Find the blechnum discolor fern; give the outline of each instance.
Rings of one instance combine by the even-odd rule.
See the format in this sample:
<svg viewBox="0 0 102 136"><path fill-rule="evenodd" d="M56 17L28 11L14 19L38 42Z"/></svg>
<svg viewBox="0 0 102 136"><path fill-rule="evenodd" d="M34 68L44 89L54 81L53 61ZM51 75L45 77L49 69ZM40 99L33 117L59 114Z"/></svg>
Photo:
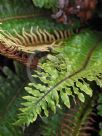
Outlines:
<svg viewBox="0 0 102 136"><path fill-rule="evenodd" d="M69 39L63 42L62 47L58 48L55 49L52 54L48 54L47 59L42 60L39 64L39 65L41 69L40 70L36 70L34 75L32 75L36 81L28 84L28 87L25 87L26 92L27 90L28 95L22 98L26 101L21 105L25 107L20 109L21 113L19 116L19 121L18 119L17 124L25 124L29 125L29 124L37 119L38 115L41 116L43 115L48 116L50 111L56 112L56 107L61 107L63 104L70 108L70 98L73 98L75 102L76 96L81 102L85 102L85 94L89 95L91 98L93 92L90 86L90 82L92 81L96 81L97 85L102 86L101 79L100 79L102 72L102 67L101 69L102 62L102 58L101 54L102 48L102 43L99 37L99 35L91 32L83 32L78 35L74 35ZM65 79L67 80L62 80Z"/></svg>

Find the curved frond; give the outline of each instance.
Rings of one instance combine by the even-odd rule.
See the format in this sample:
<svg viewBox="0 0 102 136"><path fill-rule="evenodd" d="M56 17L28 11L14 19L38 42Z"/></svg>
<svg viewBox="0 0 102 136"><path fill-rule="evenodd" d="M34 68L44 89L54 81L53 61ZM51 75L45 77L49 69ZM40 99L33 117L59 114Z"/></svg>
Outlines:
<svg viewBox="0 0 102 136"><path fill-rule="evenodd" d="M25 64L27 64L28 59L31 54L35 54L36 51L45 52L43 51L48 51L53 48L60 45L60 41L62 41L72 35L73 35L74 31L78 31L77 30L79 27L79 23L75 23L74 25L68 25L56 24L50 17L50 11L48 10L37 8L33 6L32 5L31 1L27 1L22 0L20 3L16 0L12 0L12 4L10 0L6 1L6 0L1 2L0 15L0 54L1 54L9 58L11 58L21 62ZM35 67L37 65L38 59L39 58L35 57L32 59L34 60L32 65Z"/></svg>
<svg viewBox="0 0 102 136"><path fill-rule="evenodd" d="M28 87L25 88L28 93L28 95L23 97L26 101L21 104L25 107L20 109L21 110L21 114L19 116L18 124L21 123L25 124L29 124L37 119L38 115L41 115L42 111L44 111L44 115L47 116L49 115L49 110L53 111L55 114L57 105L59 107L63 104L70 108L70 98L73 98L75 102L76 96L81 102L85 102L85 94L91 97L93 92L91 87L90 84L91 81L96 81L97 85L102 86L101 79L100 79L102 72L101 65L102 67L102 54L101 56L102 48L102 42L99 41L98 35L94 35L90 32L84 32L80 34L75 36L74 36L63 44L66 46L62 48L57 48L54 54L52 55L48 55L46 60L41 60L43 61L39 64L42 70L35 71L35 73L33 76L37 81L28 84Z"/></svg>

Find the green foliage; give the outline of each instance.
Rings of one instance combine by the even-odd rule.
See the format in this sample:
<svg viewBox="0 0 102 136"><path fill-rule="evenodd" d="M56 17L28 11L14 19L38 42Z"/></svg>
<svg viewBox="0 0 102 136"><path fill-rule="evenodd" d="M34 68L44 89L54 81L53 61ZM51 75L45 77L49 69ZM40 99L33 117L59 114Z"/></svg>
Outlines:
<svg viewBox="0 0 102 136"><path fill-rule="evenodd" d="M33 0L34 5L41 8L43 7L48 8L54 8L56 6L57 2L57 0Z"/></svg>
<svg viewBox="0 0 102 136"><path fill-rule="evenodd" d="M48 10L42 9L37 8L32 6L31 2L25 1L25 3L22 2L24 2L23 0L19 3L18 1L14 0L13 1L12 3L8 1L2 1L2 5L0 9L1 13L0 18L0 42L5 49L3 51L0 47L0 53L5 56L11 58L21 61L24 55L22 55L23 53L26 54L27 57L22 60L27 62L27 59L31 53L32 53L36 50L45 51L49 49L47 48L53 46L53 44L54 42L63 40L73 34L73 30L75 30L80 26L78 22L72 25L67 25L57 24L50 18ZM28 10L25 8L29 7ZM6 48L8 51L5 52ZM46 15L47 12L47 17ZM29 9L29 13L28 11ZM7 11L7 15L6 13ZM21 53L22 50L22 54Z"/></svg>
<svg viewBox="0 0 102 136"><path fill-rule="evenodd" d="M40 17L44 18L42 16L43 14L46 15L46 13L47 12L46 10L39 9L33 6L31 0L27 1L29 0L21 0L20 2L16 0L1 0L0 3L0 31L1 29L8 30L8 32L14 31L13 30L13 29L17 30L17 32L21 31L23 27L25 27L29 30L33 25L37 27L37 23L34 19L40 16ZM41 19L39 17L39 20L38 21ZM42 24L44 23L42 22L41 22ZM35 24L32 23L34 22ZM46 12L45 12L43 11L46 11ZM38 24L39 26L39 23Z"/></svg>
<svg viewBox="0 0 102 136"><path fill-rule="evenodd" d="M95 114L92 112L94 103L93 98L90 102L90 98L88 99L87 99L85 103L76 102L78 103L74 105L73 106L71 109L66 109L65 107L62 109L57 110L56 114L53 115L49 117L44 119L44 121L42 129L42 135L47 136L53 136L51 135L55 136L57 135L60 136L79 136L86 135L86 136L91 134L93 130L94 133L94 120L93 122L94 116L92 117L91 115Z"/></svg>
<svg viewBox="0 0 102 136"><path fill-rule="evenodd" d="M29 124L37 119L38 115L41 116L43 111L45 116L49 117L49 114L50 110L55 113L56 113L56 107L61 107L63 104L70 108L70 98L72 98L75 100L76 96L81 102L85 102L85 94L86 94L91 97L92 95L92 89L90 86L90 82L92 81L96 81L97 85L102 86L102 83L100 78L102 73L101 64L102 66L102 54L101 56L102 48L102 43L98 41L98 35L94 33L90 32L84 32L77 35L76 35L72 37L63 44L62 49L61 47L56 49L54 53L52 55L48 55L46 60L42 60L40 64L38 65L42 68L41 69L35 72L33 76L35 80L35 82L31 83L28 84L28 87L25 87L26 92L27 90L28 95L22 98L26 101L21 105L25 107L20 109L21 111L17 124L25 124L29 125ZM47 93L49 89L56 85L59 82L64 79L67 75L74 75L62 82L57 86L50 91L50 93ZM96 47L92 52L92 49L95 45L97 45L97 49ZM88 54L90 50L91 54ZM77 74L72 74L75 72ZM75 71L80 71L78 72Z"/></svg>
<svg viewBox="0 0 102 136"><path fill-rule="evenodd" d="M97 106L98 110L98 113L101 117L102 115L102 94L99 95L98 104L98 108Z"/></svg>
<svg viewBox="0 0 102 136"><path fill-rule="evenodd" d="M98 116L99 114L102 118L102 94L99 95L98 104L98 108L97 106L98 112ZM99 135L102 136L102 121L101 120L99 124L100 132L99 130Z"/></svg>
<svg viewBox="0 0 102 136"><path fill-rule="evenodd" d="M4 56L20 62L24 64L27 64L27 59L28 61L29 56L37 50L42 51L48 51L48 47L52 48L52 47L56 45L52 43L63 40L69 36L69 33L71 33L70 35L73 35L73 30L79 27L79 23L75 23L74 25L67 25L57 24L51 19L50 15L51 13L47 10L34 7L31 0L21 0L20 2L17 0L3 0L1 1L0 2L0 54L4 55ZM37 57L33 62L33 66L34 68L37 62ZM59 45L58 42L57 45ZM46 15L47 13L47 17Z"/></svg>
<svg viewBox="0 0 102 136"><path fill-rule="evenodd" d="M3 30L4 30L11 34L13 33L14 36L14 30L16 30L19 34L21 33L23 28L24 28L26 32L30 32L32 26L34 30L35 31L38 26L41 30L45 30L51 33L52 33L56 30L57 31L62 31L67 30L71 31L76 30L80 26L79 22L75 22L75 24L73 25L67 25L59 24L53 21L50 16L51 13L48 12L48 10L37 8L33 6L32 5L31 1L25 0L21 0L19 3L18 0L12 0L12 3L11 0L4 0L0 1L1 6L0 9L0 34L2 29ZM47 12L47 17L46 15Z"/></svg>
<svg viewBox="0 0 102 136"><path fill-rule="evenodd" d="M41 132L42 135L47 136L53 136L51 135L56 136L57 134L58 131L60 134L61 130L60 132L61 128L61 123L63 119L65 111L65 109L61 108L63 109L59 109L59 107L54 115L50 115L49 117L42 118L43 122L41 126L42 131Z"/></svg>
<svg viewBox="0 0 102 136"><path fill-rule="evenodd" d="M62 31L63 32L64 30L68 30L69 32L73 32L73 30L77 30L75 29L79 28L80 25L79 22L77 22L72 26L73 25L69 25L57 24L56 26L56 24L52 19L48 18L44 17L46 18L39 16L41 17L31 18L33 19L29 19L25 18L27 19L22 19L22 18L18 20L19 19L11 20L13 19L4 22L4 23L0 25L0 30L5 30L12 34L13 33L14 35L14 30L16 30L19 34L21 33L23 28L25 29L25 31L30 33L31 27L33 27L33 29L36 33L36 29L38 26L41 30L45 30L51 33L54 33L54 30L58 31Z"/></svg>
<svg viewBox="0 0 102 136"><path fill-rule="evenodd" d="M20 67L18 64L14 65L16 66L16 73L14 73L9 69L6 67L3 68L3 71L6 77L4 77L0 75L0 136L22 136L22 131L21 131L22 129L13 125L13 124L17 119L17 114L19 113L18 111L18 107L20 107L20 102L22 101L20 97L23 95L24 95L24 87L26 83L25 78L24 80L24 75L25 75L23 71L24 71L23 67Z"/></svg>
<svg viewBox="0 0 102 136"><path fill-rule="evenodd" d="M8 17L23 15L30 14L34 11L34 8L32 4L31 0L27 1L29 0L20 0L20 2L16 0L11 0L13 1L9 0L0 0L0 22L2 22L1 19Z"/></svg>
<svg viewBox="0 0 102 136"><path fill-rule="evenodd" d="M56 113L56 109L60 108L64 105L69 108L71 107L71 97L75 102L77 97L81 102L85 102L85 95L92 96L93 91L90 85L90 82L94 81L102 88L102 54L102 42L98 42L98 35L94 33L88 32L81 33L73 36L73 31L76 31L78 27L79 29L80 23L75 20L71 25L65 25L59 24L53 21L50 16L52 12L48 9L53 9L57 4L57 0L33 0L33 4L31 0L1 0L0 3L0 53L8 57L15 58L15 50L19 57L17 60L25 56L18 53L21 53L21 51L26 54L30 52L34 53L34 45L41 45L46 43L49 44L52 37L53 34L56 42L63 41L62 47L54 49L53 53L48 55L47 54L47 58L42 59L39 65L41 69L34 72L33 77L35 82L27 84L26 77L23 73L23 66L21 72L19 70L16 74L14 73L6 67L4 70L6 77L0 76L0 136L22 136L22 128L17 127L12 123L16 122L18 124L28 125L32 122L36 120L38 116L44 116L48 117L51 112ZM79 122L82 114L79 113L79 115L77 118L75 133L76 134L77 130L80 126ZM54 120L60 118L54 117L50 123L50 127L54 123L57 130L59 124ZM61 82L67 75L74 75L69 78L63 82ZM6 47L5 51L7 51L6 53L2 52L4 48L2 50L2 44ZM92 51L95 44L98 46ZM17 114L19 114L19 119L17 122ZM25 96L24 85L27 93ZM39 43L39 39L42 39L42 43ZM72 36L71 39L66 39L70 36ZM92 53L88 57L88 52ZM99 105L100 110L101 108L101 102ZM98 113L101 115L101 109ZM51 87L52 91L48 92ZM34 44L30 42L34 40ZM4 44L7 40L8 44ZM49 129L49 133L53 130ZM29 50L28 46L32 48ZM20 98L24 95L23 99ZM41 8L35 8L39 6ZM12 50L8 51L8 48ZM87 106L85 110L87 112ZM38 44L35 43L37 40ZM56 86L59 82L61 83ZM33 27L33 32L31 31ZM101 13L98 15L101 16ZM20 111L17 109L20 108ZM18 66L15 67L18 68ZM22 103L22 105L19 104Z"/></svg>

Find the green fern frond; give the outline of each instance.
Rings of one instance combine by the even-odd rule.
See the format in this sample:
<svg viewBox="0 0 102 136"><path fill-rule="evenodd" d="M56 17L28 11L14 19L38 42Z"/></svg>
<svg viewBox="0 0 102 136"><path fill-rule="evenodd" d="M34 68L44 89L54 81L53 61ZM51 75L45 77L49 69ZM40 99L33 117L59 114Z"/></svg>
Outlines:
<svg viewBox="0 0 102 136"><path fill-rule="evenodd" d="M0 3L0 23L1 23L7 20L14 19L15 16L15 18L17 17L26 16L24 15L28 16L26 15L33 15L31 14L35 15L38 15L44 13L43 10L38 9L34 7L31 0L27 1L29 0L21 0L20 2L16 0L11 0L13 1L9 0L1 0Z"/></svg>
<svg viewBox="0 0 102 136"><path fill-rule="evenodd" d="M42 20L38 18L37 20L36 18L34 22L30 20L28 24L28 21L26 20L21 21L23 22L17 21L13 21L12 30L9 25L8 23L2 25L0 32L0 42L7 48L12 50L12 49L16 48L17 51L22 51L26 53L35 53L33 52L37 50L40 51L47 51L49 47L50 48L58 46L58 43L71 36L72 34L73 36L74 26L72 31L71 29L72 29L70 25L70 29L69 29L68 28L68 26L60 25L60 24L56 27L54 22L50 20L48 21L47 19L43 20ZM9 29L9 31L5 29L8 25L9 27L6 29ZM17 28L16 30L16 25L18 22ZM10 33L10 29L13 32L11 33ZM18 32L19 30L21 31L20 33ZM67 30L64 29L68 29L69 30Z"/></svg>
<svg viewBox="0 0 102 136"><path fill-rule="evenodd" d="M20 97L23 95L24 95L24 87L27 82L27 80L26 82L23 76L26 74L24 74L24 70L22 66L21 69L16 63L15 67L16 65L16 73L14 73L9 69L7 68L9 67L4 67L3 71L5 75L5 77L4 77L0 75L0 136L22 136L22 128L17 127L12 124L17 120L17 114L19 113L18 109L20 106L21 101L22 101Z"/></svg>
<svg viewBox="0 0 102 136"><path fill-rule="evenodd" d="M75 106L74 104L72 108L68 110L69 109L63 109L63 110L61 109L54 115L46 119L46 121L44 118L44 122L42 130L42 134L45 136L53 136L51 135L56 136L89 136L93 131L96 134L94 127L95 119L94 121L94 117L97 115L93 112L94 103L93 99L91 102L90 99L87 99L86 103L85 104L78 102L77 103ZM90 105L89 102L89 100L90 101Z"/></svg>
<svg viewBox="0 0 102 136"><path fill-rule="evenodd" d="M58 133L59 135L58 131L59 133L61 129L60 130L61 126L60 128L61 124L61 122L63 118L65 112L65 108L60 109L58 108L56 112L56 114L52 115L50 115L50 116L46 118L47 117L42 118L43 122L41 125L41 134L45 136L59 136Z"/></svg>
<svg viewBox="0 0 102 136"><path fill-rule="evenodd" d="M11 0L13 1L7 0L1 0L0 3L0 26L1 24L1 23L7 20L7 19L14 18L16 16L26 15L28 13L29 16L34 10L33 5L32 5L30 0L29 1L25 0L25 3L24 0L22 0L19 2L16 0Z"/></svg>
<svg viewBox="0 0 102 136"><path fill-rule="evenodd" d="M41 0L43 1L37 0L32 0L35 6L42 8L42 7L50 9L48 8L55 8L56 4L57 4L57 0Z"/></svg>
<svg viewBox="0 0 102 136"><path fill-rule="evenodd" d="M101 56L102 48L102 42L98 42L100 41L98 37L98 35L96 35L90 32L84 32L82 33L74 36L70 39L64 43L64 47L62 48L57 48L54 55L48 55L46 60L43 60L39 65L41 68L41 70L35 71L35 73L33 76L37 81L28 84L28 87L24 87L28 93L28 95L22 98L26 101L25 102L21 104L25 107L20 109L22 113L19 115L19 119L17 123L18 124L25 124L29 125L29 124L37 119L38 115L41 116L41 114L43 110L45 116L49 116L49 112L50 110L56 113L56 109L57 105L59 107L63 104L70 108L70 99L71 97L75 100L76 95L80 101L83 102L85 101L85 94L86 94L91 97L92 95L92 89L89 82L92 81L96 81L96 83L100 86L102 86L101 80L100 77L102 73L102 67L101 69L102 61L102 54Z"/></svg>
<svg viewBox="0 0 102 136"><path fill-rule="evenodd" d="M0 34L0 54L1 54L9 58L11 58L26 64L29 57L29 56L37 50L38 51L48 51L48 48L52 48L51 49L57 46L59 46L60 41L62 41L72 35L73 35L73 32L78 29L80 25L79 23L75 23L75 25L68 25L56 24L50 17L50 11L48 10L37 8L32 6L31 1L28 2L23 0L19 3L17 0L13 0L12 4L10 0L6 1L7 0L3 1L2 0L2 5L0 9ZM36 59L34 56L35 64L32 65L36 65ZM27 8L29 9L29 13L28 11Z"/></svg>

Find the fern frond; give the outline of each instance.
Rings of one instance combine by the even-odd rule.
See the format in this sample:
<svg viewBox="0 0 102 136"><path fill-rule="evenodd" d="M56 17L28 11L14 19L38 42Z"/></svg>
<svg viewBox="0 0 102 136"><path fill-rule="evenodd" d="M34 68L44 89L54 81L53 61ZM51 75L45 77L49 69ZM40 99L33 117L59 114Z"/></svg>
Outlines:
<svg viewBox="0 0 102 136"><path fill-rule="evenodd" d="M65 26L60 24L56 26L54 22L50 20L44 19L46 20L41 20L41 18L37 18L39 19L29 20L31 21L26 20L16 21L18 20L7 22L1 25L0 29L0 54L1 54L9 58L12 58L24 63L25 64L26 64L30 55L37 51L48 51L49 47L50 49L60 45L60 42L63 42L63 40L69 37L74 34L75 26L70 27L70 29L68 28L69 26ZM34 57L35 63L36 61L36 57ZM11 27L10 23L13 23ZM35 64L32 65L36 65L36 62ZM77 27L77 24L76 25ZM69 30L66 30L67 29Z"/></svg>
<svg viewBox="0 0 102 136"><path fill-rule="evenodd" d="M40 15L47 14L43 12L43 10L35 8L33 5L31 0L27 1L29 0L21 0L20 2L16 0L11 0L13 1L9 0L1 0L0 3L0 23L2 23L9 20L14 19L26 18L28 17L26 16L31 17Z"/></svg>
<svg viewBox="0 0 102 136"><path fill-rule="evenodd" d="M90 107L88 102L88 104L84 103L86 104L80 105L80 104L73 109L72 108L69 112L65 113L64 117L61 123L60 135L63 136L88 136L90 135L91 136L92 132L94 132L95 134L96 131L94 127L95 120L94 119L95 116L93 116L94 112L92 110L92 106L91 108L92 104ZM69 116L71 115L72 117Z"/></svg>
<svg viewBox="0 0 102 136"><path fill-rule="evenodd" d="M44 121L43 127L42 130L42 134L45 136L53 136L51 135L56 136L88 136L92 134L92 132L97 133L94 127L94 123L95 123L94 117L96 116L93 110L94 108L94 103L93 99L91 102L90 99L87 99L86 103L85 104L78 102L77 103L75 106L74 104L72 108L68 110L69 109L63 109L63 112L61 108L59 113L59 111L54 115L45 120ZM90 101L90 105L89 102L89 100Z"/></svg>
<svg viewBox="0 0 102 136"><path fill-rule="evenodd" d="M101 82L100 77L102 73L101 64L102 66L102 58L101 54L102 48L102 44L101 42L97 42L98 40L98 35L94 35L90 32L86 32L79 35L74 36L70 39L64 43L65 47L56 49L56 53L53 55L48 55L47 60L43 60L40 64L41 70L35 72L33 76L37 81L28 84L28 87L25 88L28 93L28 95L22 98L26 100L22 105L25 107L20 109L22 113L19 116L18 124L21 123L29 125L29 124L37 119L38 115L42 116L41 115L42 111L44 111L44 115L48 116L49 114L49 110L53 111L55 114L56 109L57 105L58 107L62 105L61 102L69 108L70 108L70 97L71 97L75 100L76 95L80 101L83 102L85 101L85 94L89 95L91 98L92 94L92 88L90 87L90 83L86 81L96 81L96 83L100 86L102 85ZM69 74L69 78L65 78L67 74L68 76ZM94 46L98 46L95 49ZM38 82L38 78L40 82L39 84ZM61 101L58 100L61 99ZM84 66L85 68L82 67Z"/></svg>
<svg viewBox="0 0 102 136"><path fill-rule="evenodd" d="M98 105L97 103L98 107L97 105L98 114L101 118L102 116L102 94L100 92L98 100ZM102 136L102 121L100 119L99 126L99 130L100 128L99 135Z"/></svg>
<svg viewBox="0 0 102 136"><path fill-rule="evenodd" d="M52 115L50 115L50 116L46 118L47 117L42 118L43 122L41 125L41 134L45 136L59 136L60 132L61 128L60 130L61 126L60 128L61 124L61 122L63 118L65 112L65 108L60 109L58 108L56 112L56 114Z"/></svg>
<svg viewBox="0 0 102 136"><path fill-rule="evenodd" d="M20 108L20 102L22 101L20 97L24 94L24 87L27 82L28 81L24 80L24 73L23 68L22 66L22 70L19 66L15 65L16 67L16 73L14 73L9 69L7 68L9 67L4 67L3 71L5 75L5 77L1 76L0 77L0 135L3 136L22 136L22 128L17 127L12 124L17 120L17 114L19 113L18 108L19 106Z"/></svg>
<svg viewBox="0 0 102 136"><path fill-rule="evenodd" d="M57 0L41 0L43 1L37 0L32 0L35 6L42 8L42 7L50 9L48 8L55 8L56 4L57 4Z"/></svg>
<svg viewBox="0 0 102 136"><path fill-rule="evenodd" d="M73 35L74 30L78 31L77 30L79 26L79 24L75 23L75 25L67 25L56 24L51 18L47 16L49 14L49 11L47 10L36 8L32 6L31 1L27 2L23 0L19 3L17 0L13 0L13 3L9 2L10 0L8 1L2 1L2 5L0 9L1 10L0 14L0 54L1 54L9 58L11 58L26 64L30 55L33 54L36 50L41 51L48 51L48 48L53 48L57 46L59 46L60 41L62 40L62 41L72 35ZM38 58L34 57L33 59L35 63L32 65L36 66L36 65ZM26 9L28 6L29 12ZM7 15L6 13L7 11Z"/></svg>
<svg viewBox="0 0 102 136"><path fill-rule="evenodd" d="M56 47L60 41L65 39L69 37L69 36L73 34L74 33L69 30L67 31L68 30L63 31L59 30L54 30L53 33L49 33L46 29L43 29L43 30L37 27L36 26L36 30L34 32L34 27L31 27L30 30L30 32L26 32L26 31L23 27L22 32L22 34L19 34L15 29L14 31L14 35L16 36L14 36L8 32L7 32L3 30L0 31L1 32L0 39L1 42L5 47L6 48L13 52L13 51L18 50L16 51L21 51L27 53L35 53L33 52L37 50L40 51L48 51L48 48Z"/></svg>

